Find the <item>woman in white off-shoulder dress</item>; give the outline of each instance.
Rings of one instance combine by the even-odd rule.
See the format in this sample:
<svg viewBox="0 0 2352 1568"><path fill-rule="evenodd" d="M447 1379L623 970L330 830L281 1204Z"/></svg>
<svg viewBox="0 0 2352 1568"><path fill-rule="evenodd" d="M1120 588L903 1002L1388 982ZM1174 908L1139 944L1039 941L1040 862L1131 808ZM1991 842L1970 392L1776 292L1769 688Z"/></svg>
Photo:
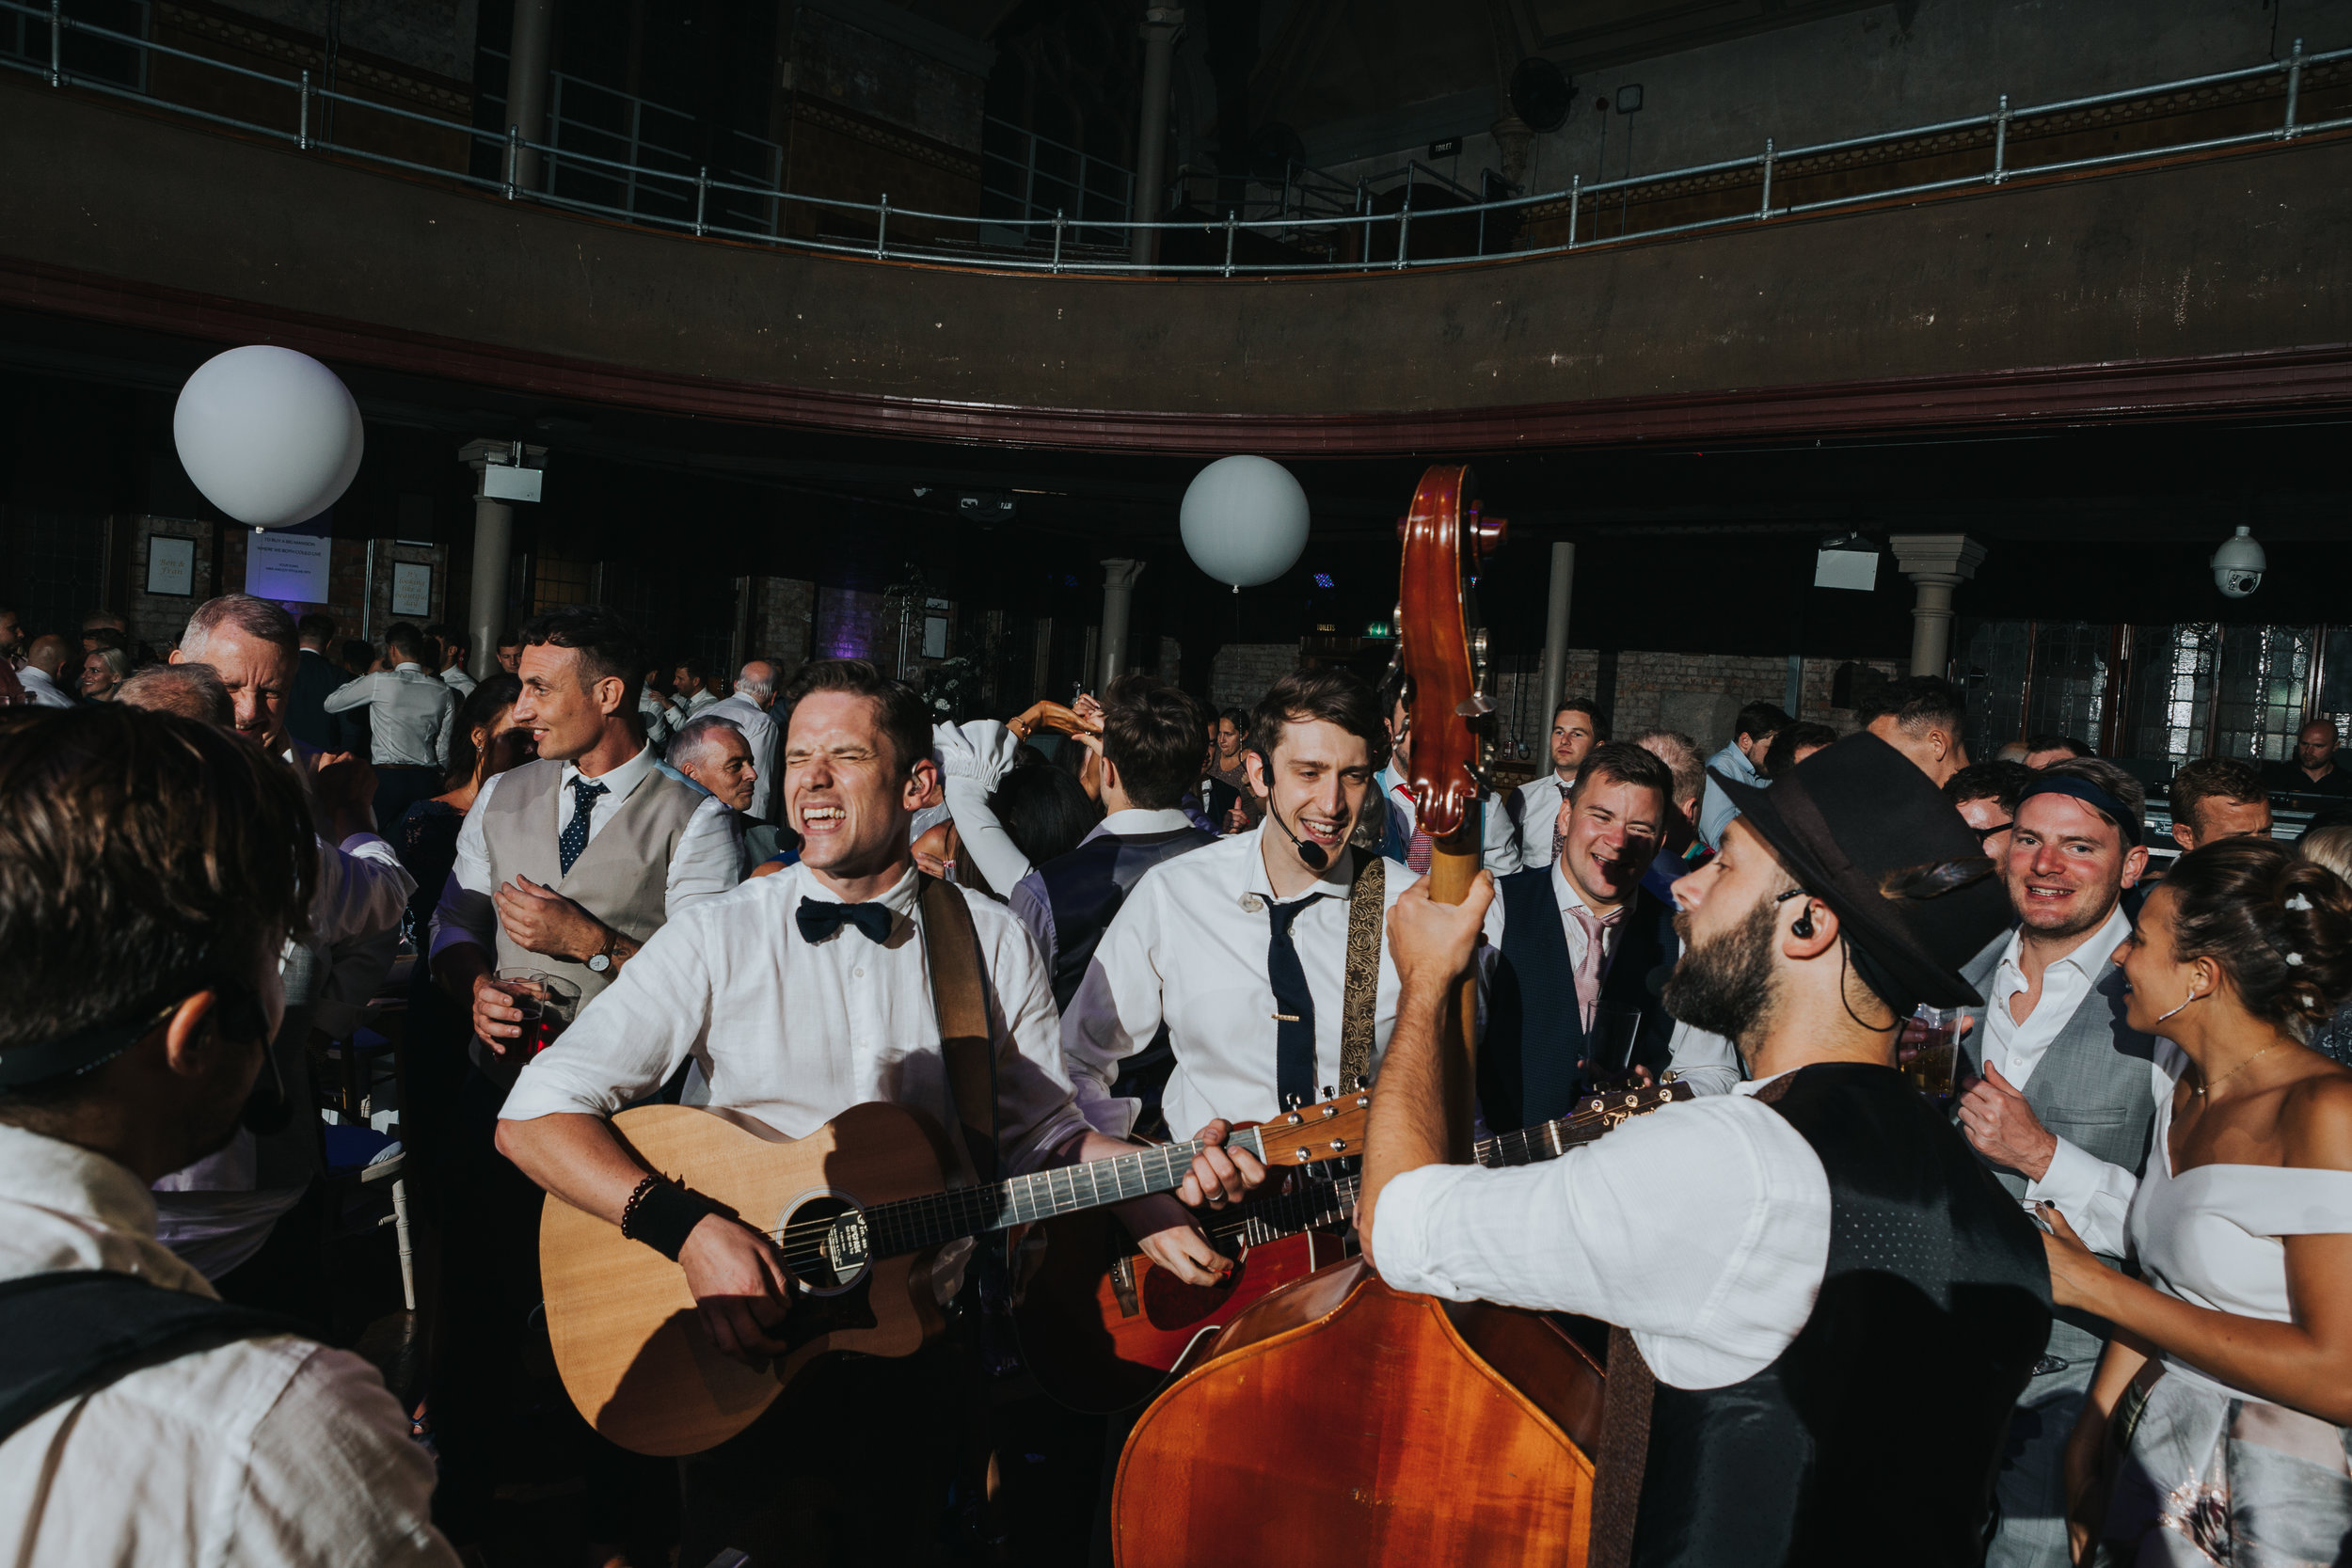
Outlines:
<svg viewBox="0 0 2352 1568"><path fill-rule="evenodd" d="M2217 842L2183 858L2143 907L2136 934L2118 954L2132 990L2129 1025L2176 1041L2188 1058L2174 1093L2162 1106L2128 1226L2139 1280L2103 1269L2048 1210L2053 1295L2117 1325L2067 1455L2070 1513L2077 1562L2256 1568L2352 1563L2352 1073L2301 1044L2352 988L2352 894L2340 879L2265 839Z"/></svg>

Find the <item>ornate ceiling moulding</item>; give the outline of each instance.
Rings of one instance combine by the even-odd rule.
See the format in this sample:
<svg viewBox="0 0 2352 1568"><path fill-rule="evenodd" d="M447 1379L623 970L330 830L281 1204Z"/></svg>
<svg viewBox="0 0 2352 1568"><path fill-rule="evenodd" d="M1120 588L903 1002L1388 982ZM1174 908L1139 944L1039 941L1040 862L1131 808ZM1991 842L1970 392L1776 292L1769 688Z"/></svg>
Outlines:
<svg viewBox="0 0 2352 1568"><path fill-rule="evenodd" d="M2304 412L2352 407L2352 343L2237 354L1513 406L1285 415L1083 409L949 402L717 379L617 366L284 311L152 286L0 260L0 305L219 343L278 342L326 360L541 397L736 421L897 438L1069 450L1348 456L1435 451L1464 454L1608 445L1738 440Z"/></svg>

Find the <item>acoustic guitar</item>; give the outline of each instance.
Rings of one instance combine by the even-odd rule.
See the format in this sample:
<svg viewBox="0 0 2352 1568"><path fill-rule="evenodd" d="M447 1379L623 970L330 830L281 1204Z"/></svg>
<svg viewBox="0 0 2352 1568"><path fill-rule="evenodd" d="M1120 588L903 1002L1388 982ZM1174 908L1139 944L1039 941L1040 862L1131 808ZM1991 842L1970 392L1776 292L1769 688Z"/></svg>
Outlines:
<svg viewBox="0 0 2352 1568"><path fill-rule="evenodd" d="M1125 1409L1152 1396L1179 1368L1200 1361L1221 1328L1270 1292L1342 1259L1347 1253L1338 1233L1353 1217L1359 1178L1351 1175L1333 1180L1294 1174L1287 1192L1260 1197L1232 1211L1197 1211L1204 1231L1236 1264L1220 1285L1195 1287L1156 1267L1108 1214L1092 1212L1059 1218L1044 1226L1042 1257L1016 1293L1012 1316L1025 1365L1046 1394L1069 1408L1095 1414ZM1690 1085L1670 1079L1661 1085L1591 1096L1567 1117L1478 1141L1473 1151L1479 1163L1495 1167L1554 1159L1624 1121L1694 1094Z"/></svg>
<svg viewBox="0 0 2352 1568"><path fill-rule="evenodd" d="M610 1440L640 1453L671 1456L703 1451L749 1426L812 1359L832 1350L907 1356L943 1325L932 1279L941 1248L968 1238L1176 1189L1202 1144L1178 1143L977 1186L950 1186L953 1156L935 1122L901 1105L855 1105L807 1137L792 1140L743 1115L672 1105L646 1105L614 1117L612 1130L646 1169L680 1181L775 1240L792 1282L784 1323L770 1335L791 1348L772 1364L755 1367L719 1353L705 1331L682 1268L606 1221L549 1196L544 1209L539 1244L547 1318L560 1377L580 1413ZM1359 1091L1232 1134L1230 1142L1273 1166L1295 1169L1360 1152L1370 1097Z"/></svg>

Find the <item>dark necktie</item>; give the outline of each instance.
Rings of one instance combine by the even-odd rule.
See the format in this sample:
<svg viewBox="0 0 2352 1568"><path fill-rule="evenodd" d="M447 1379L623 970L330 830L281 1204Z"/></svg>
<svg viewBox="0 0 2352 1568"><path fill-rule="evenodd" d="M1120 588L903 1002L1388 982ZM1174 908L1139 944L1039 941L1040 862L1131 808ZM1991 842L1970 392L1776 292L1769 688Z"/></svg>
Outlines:
<svg viewBox="0 0 2352 1568"><path fill-rule="evenodd" d="M846 904L803 897L796 912L796 921L804 939L812 943L822 942L838 932L845 924L853 926L876 943L887 941L895 919L888 906L875 902Z"/></svg>
<svg viewBox="0 0 2352 1568"><path fill-rule="evenodd" d="M1302 965L1292 937L1292 925L1298 914L1318 900L1312 895L1292 903L1268 905L1271 931L1267 973L1275 999L1275 1018L1278 1024L1278 1094L1282 1108L1311 1103L1316 1098L1315 1080L1316 1064L1314 1007Z"/></svg>
<svg viewBox="0 0 2352 1568"><path fill-rule="evenodd" d="M608 787L600 783L576 778L571 784L574 797L574 814L559 837L561 873L567 876L588 843L591 816L596 800L609 792Z"/></svg>

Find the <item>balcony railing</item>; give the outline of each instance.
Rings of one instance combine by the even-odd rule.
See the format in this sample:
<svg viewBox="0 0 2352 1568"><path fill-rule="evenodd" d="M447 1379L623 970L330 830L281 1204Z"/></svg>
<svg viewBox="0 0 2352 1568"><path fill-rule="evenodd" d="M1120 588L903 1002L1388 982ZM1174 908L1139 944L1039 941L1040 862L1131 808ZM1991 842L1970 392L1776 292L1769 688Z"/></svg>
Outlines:
<svg viewBox="0 0 2352 1568"><path fill-rule="evenodd" d="M1411 184L1398 211L1338 215L1285 198L1274 216L1147 221L1107 217L1111 193L1082 167L1048 216L1040 197L1035 139L1018 162L1025 171L1016 202L1002 172L982 178L1007 193L1002 211L938 213L787 191L777 175L683 166L677 153L648 153L641 115L625 140L633 157L597 156L555 132L545 144L324 87L307 71L289 77L210 58L22 0L0 0L0 66L44 77L50 87L125 99L303 149L437 178L515 200L651 228L793 249L1007 270L1094 274L1270 275L1457 265L1475 255L1526 258L1772 221L1776 219L2212 151L2260 146L2352 127L2352 114L2314 119L2299 115L2306 74L2352 58L2352 48L2307 55L2297 39L2287 59L2018 109L2004 97L1985 115L1786 149L1770 139L1749 156L1537 193L1417 209ZM2090 123L2104 106L2179 99L2185 114L2233 88L2274 80L2283 87L2283 112L2262 128L2031 163L2014 156L2023 128ZM292 130L148 94L151 63L166 58L285 93ZM461 138L483 155L450 167L329 137L326 109L331 103ZM1834 174L1874 147L1913 165L1978 165L1889 188L1844 189ZM1706 217L1634 225L1636 193L1644 207L1736 206ZM1123 260L1136 229L1159 231L1164 260L1147 264ZM537 191L517 180L526 150L558 177ZM1815 184L1825 194L1791 201L1789 185Z"/></svg>

